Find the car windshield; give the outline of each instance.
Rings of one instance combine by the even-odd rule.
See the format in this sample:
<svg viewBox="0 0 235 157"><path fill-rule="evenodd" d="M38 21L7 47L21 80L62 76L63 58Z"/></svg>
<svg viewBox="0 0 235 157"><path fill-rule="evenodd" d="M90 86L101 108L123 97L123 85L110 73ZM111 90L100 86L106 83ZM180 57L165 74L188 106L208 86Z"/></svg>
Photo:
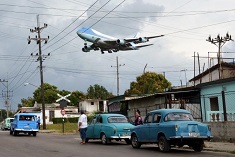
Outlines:
<svg viewBox="0 0 235 157"><path fill-rule="evenodd" d="M170 113L165 117L165 121L193 121L193 118L191 114L185 113Z"/></svg>
<svg viewBox="0 0 235 157"><path fill-rule="evenodd" d="M128 121L126 117L109 117L108 120L109 123L128 123Z"/></svg>

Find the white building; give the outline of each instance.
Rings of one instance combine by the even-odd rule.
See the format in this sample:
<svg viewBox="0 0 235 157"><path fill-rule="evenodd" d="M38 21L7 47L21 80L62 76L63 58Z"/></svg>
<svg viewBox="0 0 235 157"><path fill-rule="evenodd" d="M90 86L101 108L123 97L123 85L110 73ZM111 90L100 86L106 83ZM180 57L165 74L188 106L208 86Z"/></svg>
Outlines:
<svg viewBox="0 0 235 157"><path fill-rule="evenodd" d="M52 103L54 104L45 104L45 116L46 124L53 124L53 118L60 118L65 117L63 118L75 117L79 117L80 115L79 111L78 113L78 108L75 106L68 106L64 108L65 112L65 113L64 117L61 113L61 111L60 104L56 103ZM35 103L34 106L35 107L22 107L19 112L35 113L38 116L40 116L41 122L42 124L43 120L43 119L41 107L43 105Z"/></svg>
<svg viewBox="0 0 235 157"><path fill-rule="evenodd" d="M93 112L96 111L108 112L107 104L107 100L92 99L89 99L79 102L79 111L84 110L87 114L88 112L88 114Z"/></svg>

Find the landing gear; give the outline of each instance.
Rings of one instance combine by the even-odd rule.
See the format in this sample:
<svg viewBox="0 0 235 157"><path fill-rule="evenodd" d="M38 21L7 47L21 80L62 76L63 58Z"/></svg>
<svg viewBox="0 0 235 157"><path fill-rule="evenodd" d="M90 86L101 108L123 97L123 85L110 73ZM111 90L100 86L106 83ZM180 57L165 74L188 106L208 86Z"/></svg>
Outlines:
<svg viewBox="0 0 235 157"><path fill-rule="evenodd" d="M112 49L111 51L109 48L108 53L112 53Z"/></svg>

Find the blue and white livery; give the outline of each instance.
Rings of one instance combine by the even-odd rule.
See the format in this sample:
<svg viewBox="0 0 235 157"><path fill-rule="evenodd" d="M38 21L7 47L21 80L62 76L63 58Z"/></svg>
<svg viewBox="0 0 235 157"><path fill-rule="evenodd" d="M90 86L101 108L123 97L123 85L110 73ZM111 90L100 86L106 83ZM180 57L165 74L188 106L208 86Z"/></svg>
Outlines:
<svg viewBox="0 0 235 157"><path fill-rule="evenodd" d="M120 51L134 50L138 50L139 48L149 46L154 44L151 44L139 45L137 44L148 42L150 38L155 38L164 36L164 35L145 37L138 37L136 34L133 38L121 39L120 39L106 35L95 30L90 28L84 27L77 31L77 35L82 39L85 40L84 46L82 49L83 52L88 52L91 50L96 50L94 51L101 50L101 53L104 54L104 51L108 51L110 53ZM87 41L92 43L91 45L87 45Z"/></svg>

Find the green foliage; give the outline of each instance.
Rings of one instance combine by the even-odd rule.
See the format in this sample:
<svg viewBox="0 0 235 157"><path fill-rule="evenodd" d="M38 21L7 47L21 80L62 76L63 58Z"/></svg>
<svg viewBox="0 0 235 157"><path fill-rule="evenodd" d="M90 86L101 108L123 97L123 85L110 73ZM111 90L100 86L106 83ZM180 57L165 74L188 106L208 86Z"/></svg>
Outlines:
<svg viewBox="0 0 235 157"><path fill-rule="evenodd" d="M26 107L33 107L35 100L34 98L28 97L26 100L25 98L21 99L21 101L22 105Z"/></svg>
<svg viewBox="0 0 235 157"><path fill-rule="evenodd" d="M64 123L64 133L78 133L78 130L77 132L78 128L77 123ZM56 132L57 133L62 133L62 124L49 124L45 127L47 127L47 130L52 130Z"/></svg>
<svg viewBox="0 0 235 157"><path fill-rule="evenodd" d="M73 93L72 91L71 97L70 95L69 100L71 101L70 105L71 103L71 106L78 106L79 105L79 101L85 100L86 98L86 94L85 94L82 92L78 91L74 91Z"/></svg>
<svg viewBox="0 0 235 157"><path fill-rule="evenodd" d="M87 91L87 98L92 99L103 99L103 100L113 96L111 92L110 94L104 87L97 84L93 85L95 86L90 86Z"/></svg>
<svg viewBox="0 0 235 157"><path fill-rule="evenodd" d="M67 123L77 123L78 121L78 117L73 117L71 118L64 118L64 122ZM52 118L53 124L58 124L63 123L63 118Z"/></svg>
<svg viewBox="0 0 235 157"><path fill-rule="evenodd" d="M171 85L171 83L167 80L165 78L162 74L158 74L154 72L147 72L141 75L136 78L136 82L131 82L130 87L131 88L125 91L125 95L138 95L147 94L151 94L159 92L163 92L164 90L165 89L170 87Z"/></svg>
<svg viewBox="0 0 235 157"><path fill-rule="evenodd" d="M56 86L51 85L47 83L44 83L44 99L45 103L52 103L56 102L56 101L58 98L57 93L59 93L59 91ZM42 103L41 89L40 87L36 89L33 94L34 94L34 97L35 101L39 102L37 103Z"/></svg>

